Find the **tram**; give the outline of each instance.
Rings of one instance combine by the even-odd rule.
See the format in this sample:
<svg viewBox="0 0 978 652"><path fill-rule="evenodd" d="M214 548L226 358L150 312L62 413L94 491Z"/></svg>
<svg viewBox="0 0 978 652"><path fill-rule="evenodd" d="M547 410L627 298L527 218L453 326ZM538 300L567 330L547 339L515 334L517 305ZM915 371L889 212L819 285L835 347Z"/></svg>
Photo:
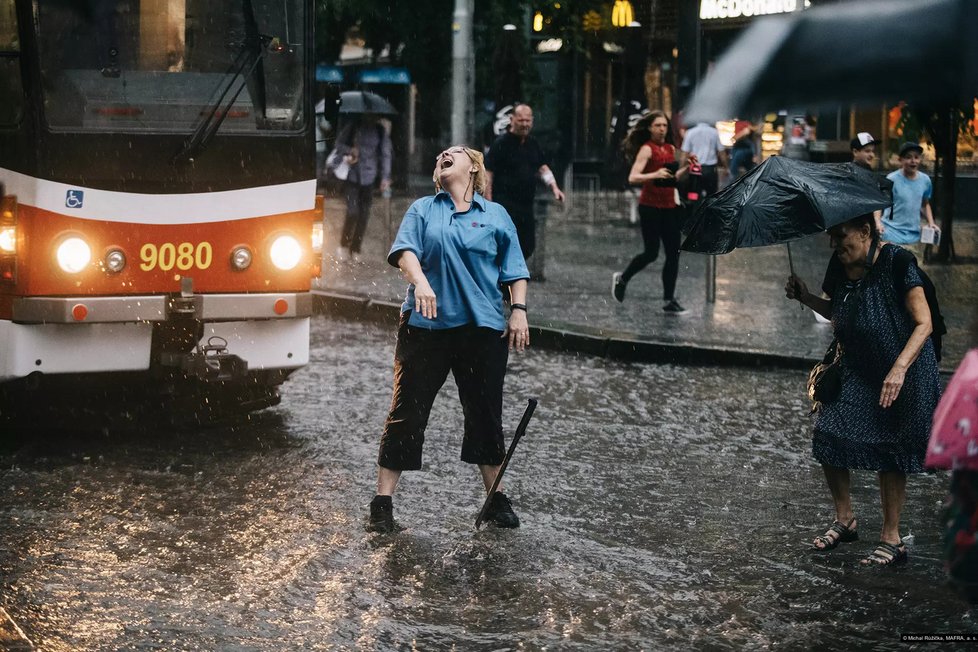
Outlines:
<svg viewBox="0 0 978 652"><path fill-rule="evenodd" d="M132 396L166 410L251 410L278 404L280 384L308 361L312 280L320 274L322 238L321 201L316 195L312 100L313 2L305 0L0 0L0 386L0 412L97 392L109 399Z"/></svg>

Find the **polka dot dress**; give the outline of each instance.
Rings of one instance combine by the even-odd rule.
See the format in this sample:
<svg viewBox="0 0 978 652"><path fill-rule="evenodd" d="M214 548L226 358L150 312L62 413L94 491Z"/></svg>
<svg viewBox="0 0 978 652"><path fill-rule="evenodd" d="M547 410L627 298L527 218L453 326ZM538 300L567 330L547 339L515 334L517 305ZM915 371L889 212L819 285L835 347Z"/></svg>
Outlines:
<svg viewBox="0 0 978 652"><path fill-rule="evenodd" d="M909 265L901 290L895 289L893 281L893 259L899 247L887 244L882 247L876 262L865 278L853 282L843 276L833 281L828 274L823 286L831 296L833 333L843 344L842 370L843 388L840 397L834 402L822 406L816 414L813 439L813 455L820 464L841 468L922 473L932 417L940 396L939 372L932 341L928 338L918 358L908 369L904 384L896 401L887 409L880 407L879 401L884 379L906 344L913 329L913 322L905 307L905 292L922 285L916 264ZM860 299L855 291L861 283L865 285ZM847 330L847 324L854 319L854 325Z"/></svg>

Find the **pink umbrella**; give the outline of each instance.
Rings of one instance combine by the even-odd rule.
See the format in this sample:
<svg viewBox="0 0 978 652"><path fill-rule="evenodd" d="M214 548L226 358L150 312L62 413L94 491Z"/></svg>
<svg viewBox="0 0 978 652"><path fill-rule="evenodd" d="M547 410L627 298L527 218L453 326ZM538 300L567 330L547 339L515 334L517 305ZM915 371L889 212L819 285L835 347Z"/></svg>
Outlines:
<svg viewBox="0 0 978 652"><path fill-rule="evenodd" d="M951 469L978 470L978 347L968 352L957 369L939 403L934 416L931 436L925 462L926 467L942 469Z"/></svg>

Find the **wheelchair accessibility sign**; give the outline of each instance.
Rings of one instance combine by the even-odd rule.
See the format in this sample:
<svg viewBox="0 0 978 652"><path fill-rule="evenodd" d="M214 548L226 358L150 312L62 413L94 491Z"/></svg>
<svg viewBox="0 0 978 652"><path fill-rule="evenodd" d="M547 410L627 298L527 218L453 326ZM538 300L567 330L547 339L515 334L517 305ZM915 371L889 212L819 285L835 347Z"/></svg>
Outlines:
<svg viewBox="0 0 978 652"><path fill-rule="evenodd" d="M83 207L84 192L80 190L76 190L72 189L67 191L66 195L65 206L68 208L78 209Z"/></svg>

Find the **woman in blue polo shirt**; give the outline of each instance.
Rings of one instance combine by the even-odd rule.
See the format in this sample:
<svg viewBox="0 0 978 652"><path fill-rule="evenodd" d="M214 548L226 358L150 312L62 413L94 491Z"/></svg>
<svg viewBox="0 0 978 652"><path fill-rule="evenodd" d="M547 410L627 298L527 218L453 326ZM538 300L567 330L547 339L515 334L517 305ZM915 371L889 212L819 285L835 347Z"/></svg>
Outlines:
<svg viewBox="0 0 978 652"><path fill-rule="evenodd" d="M391 498L402 471L421 469L424 433L433 401L451 371L455 379L465 417L461 460L478 465L487 491L491 487L505 454L502 426L502 391L509 349L522 350L530 343L525 302L529 276L512 219L503 207L482 197L487 182L482 152L456 145L438 155L433 177L437 194L416 200L405 214L387 260L400 269L410 283L402 310L395 351L393 400L379 448L377 494L370 504L369 530L387 532L395 530ZM519 521L507 497L500 490L494 494L487 519L501 527L519 527ZM508 322L503 315L503 287L508 288L511 311Z"/></svg>

